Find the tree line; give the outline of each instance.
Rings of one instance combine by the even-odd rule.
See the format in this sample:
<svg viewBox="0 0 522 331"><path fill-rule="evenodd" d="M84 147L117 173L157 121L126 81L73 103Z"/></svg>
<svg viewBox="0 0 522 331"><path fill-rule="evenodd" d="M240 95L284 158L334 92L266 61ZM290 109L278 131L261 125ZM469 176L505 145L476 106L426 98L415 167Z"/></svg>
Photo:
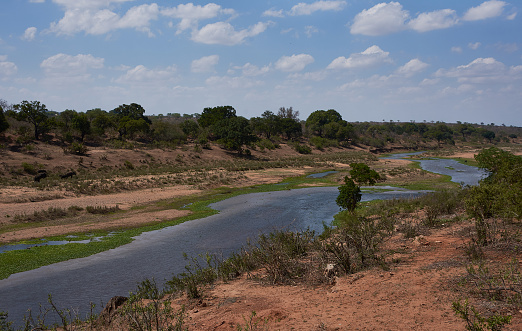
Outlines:
<svg viewBox="0 0 522 331"><path fill-rule="evenodd" d="M361 122L348 122L334 109L313 111L306 120L299 119L299 112L290 107L282 107L275 113L267 109L258 117L246 118L238 115L232 106L221 106L204 108L201 114L185 114L173 113L150 116L145 115L145 109L137 103L123 104L109 111L96 108L81 112L67 109L61 112L51 111L39 101L23 101L18 104L11 105L0 99L0 133L8 131L18 136L18 140L46 140L57 139L65 144L102 143L107 140L134 141L146 144L157 144L164 143L178 145L191 141L201 148L209 147L209 143L213 141L221 144L224 148L242 153L250 153L248 148L256 144L268 148L274 148L278 142L284 140L289 142L301 153L312 152L309 147L300 144L305 137L310 146L319 149L360 144L379 149L391 143L396 143L413 147L436 141L437 145L454 144L456 140L465 141L508 142L519 137L517 128L497 127L458 122L454 124L447 124L443 122L430 123Z"/></svg>

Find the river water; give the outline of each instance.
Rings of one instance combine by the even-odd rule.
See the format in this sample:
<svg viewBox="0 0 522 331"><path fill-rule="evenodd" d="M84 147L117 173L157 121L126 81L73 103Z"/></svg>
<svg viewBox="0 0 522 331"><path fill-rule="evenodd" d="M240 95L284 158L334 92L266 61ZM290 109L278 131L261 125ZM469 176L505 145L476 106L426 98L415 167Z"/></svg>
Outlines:
<svg viewBox="0 0 522 331"><path fill-rule="evenodd" d="M186 262L183 258L183 252L193 257L201 253L210 252L226 256L242 247L249 238L254 240L260 233L278 229L303 230L307 228L320 232L323 222L330 223L339 209L335 202L338 192L337 187L316 187L300 189L242 195L210 205L213 209L220 210L219 214L140 235L132 243L85 258L71 260L12 275L8 278L0 281L0 311L8 311L10 321L20 322L29 307L33 312L38 311L39 303L45 304L49 293L53 295L53 301L63 308L73 308L84 314L89 311L89 303L93 301L99 308L115 295L126 295L136 288L137 283L147 278L153 278L161 285L173 275L184 271ZM363 201L415 196L423 192L396 189L398 190L374 193L363 193Z"/></svg>

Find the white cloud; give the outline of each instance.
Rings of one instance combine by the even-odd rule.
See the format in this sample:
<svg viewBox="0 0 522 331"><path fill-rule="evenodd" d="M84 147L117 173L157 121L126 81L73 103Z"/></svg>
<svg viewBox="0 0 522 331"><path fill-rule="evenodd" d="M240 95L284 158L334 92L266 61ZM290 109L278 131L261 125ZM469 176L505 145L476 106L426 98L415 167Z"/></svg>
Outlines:
<svg viewBox="0 0 522 331"><path fill-rule="evenodd" d="M48 72L68 72L72 74L86 71L88 69L99 69L103 68L104 64L104 59L95 57L90 54L79 54L74 56L61 53L56 55L55 55L48 58L43 61L40 66Z"/></svg>
<svg viewBox="0 0 522 331"><path fill-rule="evenodd" d="M458 23L458 19L455 11L450 9L445 9L426 13L420 13L416 18L411 20L408 24L410 28L418 32L425 32L433 30L449 28L457 24Z"/></svg>
<svg viewBox="0 0 522 331"><path fill-rule="evenodd" d="M291 8L289 14L293 16L302 15L310 15L317 11L339 11L343 9L346 5L346 1L317 1L310 4L303 3L299 3Z"/></svg>
<svg viewBox="0 0 522 331"><path fill-rule="evenodd" d="M37 32L37 28L35 27L30 27L26 29L23 36L22 37L23 40L29 41L33 41L35 38Z"/></svg>
<svg viewBox="0 0 522 331"><path fill-rule="evenodd" d="M125 74L115 80L118 83L129 84L133 85L134 84L156 85L161 82L169 81L173 81L176 77L177 68L174 66L170 66L166 68L153 70L141 65L135 67L128 70Z"/></svg>
<svg viewBox="0 0 522 331"><path fill-rule="evenodd" d="M365 10L358 14L356 16L350 30L352 34L360 34L372 36L376 36L385 35L401 31L405 29L405 22L409 17L408 11L402 9L402 5L397 2L392 2L388 3L380 3L369 9Z"/></svg>
<svg viewBox="0 0 522 331"><path fill-rule="evenodd" d="M82 82L90 80L92 77L89 70L96 69L102 69L104 66L104 59L95 57L90 54L79 54L75 56L60 53L44 60L39 66L45 71L48 80L60 85L67 85L76 82Z"/></svg>
<svg viewBox="0 0 522 331"><path fill-rule="evenodd" d="M279 59L275 64L275 68L282 71L287 72L295 72L303 70L307 65L313 63L315 60L311 55L307 54L301 54L295 55L290 56L284 56Z"/></svg>
<svg viewBox="0 0 522 331"><path fill-rule="evenodd" d="M312 35L319 32L319 30L314 26L306 26L305 29L305 33L308 38L312 37Z"/></svg>
<svg viewBox="0 0 522 331"><path fill-rule="evenodd" d="M192 3L181 4L176 7L165 9L161 11L161 14L169 17L181 19L181 21L178 25L178 34L187 29L197 29L199 21L216 17L221 14L235 15L235 11L232 9L225 9L214 3L209 3L204 6L196 5Z"/></svg>
<svg viewBox="0 0 522 331"><path fill-rule="evenodd" d="M402 75L408 77L410 77L425 70L425 69L430 66L426 63L425 63L418 59L412 59L407 63L403 66L399 67L396 71L397 74Z"/></svg>
<svg viewBox="0 0 522 331"><path fill-rule="evenodd" d="M131 1L135 0L51 0L55 3L63 6L68 9L97 9L107 7L114 3L122 3Z"/></svg>
<svg viewBox="0 0 522 331"><path fill-rule="evenodd" d="M83 31L87 34L98 35L105 34L117 29L134 28L140 31L148 32L149 36L153 36L149 29L150 21L158 19L159 9L158 5L154 3L131 7L123 17L108 9L100 9L109 6L111 2L124 2L130 0L96 0L92 1L86 0L79 1L63 0L53 0L57 3L61 4L66 7L64 17L57 22L51 23L49 30L59 35L72 35Z"/></svg>
<svg viewBox="0 0 522 331"><path fill-rule="evenodd" d="M517 16L517 12L515 12L511 14L506 17L508 20L514 20L516 17Z"/></svg>
<svg viewBox="0 0 522 331"><path fill-rule="evenodd" d="M266 23L260 22L255 25L243 30L237 31L235 29L229 22L218 22L216 23L208 24L199 30L193 31L192 36L193 41L206 44L235 45L243 43L247 38L255 36L265 31L271 23L269 22Z"/></svg>
<svg viewBox="0 0 522 331"><path fill-rule="evenodd" d="M455 53L462 53L463 51L463 49L462 48L457 46L453 46L452 48L451 46L451 51Z"/></svg>
<svg viewBox="0 0 522 331"><path fill-rule="evenodd" d="M219 56L217 55L209 55L211 56L206 56L199 59L195 60L192 61L191 68L192 72L199 73L212 72L214 71L214 67L219 61Z"/></svg>
<svg viewBox="0 0 522 331"><path fill-rule="evenodd" d="M233 69L236 70L241 70L244 77L245 76L257 76L265 74L269 72L270 70L270 66L267 66L259 67L250 63L246 63L245 65L241 66L234 66Z"/></svg>
<svg viewBox="0 0 522 331"><path fill-rule="evenodd" d="M3 55L4 56L0 55L0 80L2 80L17 73L18 68L17 67L15 63L7 61L7 56Z"/></svg>
<svg viewBox="0 0 522 331"><path fill-rule="evenodd" d="M389 52L385 52L378 46L374 45L365 50L364 52L351 54L350 58L340 57L336 58L328 65L327 69L348 69L370 67L380 65L386 63L391 63L392 61L389 57Z"/></svg>
<svg viewBox="0 0 522 331"><path fill-rule="evenodd" d="M469 42L468 47L473 50L477 50L481 45L481 43L480 42L476 42L474 43L470 43Z"/></svg>
<svg viewBox="0 0 522 331"><path fill-rule="evenodd" d="M478 58L466 65L462 65L448 70L443 69L439 69L435 74L436 77L445 77L456 78L459 83L473 84L492 83L503 83L510 82L516 79L522 79L522 70L518 67L507 68L504 64L492 58Z"/></svg>
<svg viewBox="0 0 522 331"><path fill-rule="evenodd" d="M275 17L282 18L284 17L283 10L276 10L272 8L272 9L267 10L264 12L263 12L262 16Z"/></svg>
<svg viewBox="0 0 522 331"><path fill-rule="evenodd" d="M29 0L30 3L43 3L46 1L44 0Z"/></svg>
<svg viewBox="0 0 522 331"><path fill-rule="evenodd" d="M486 19L500 16L503 12L503 10L507 3L503 1L495 0L492 0L484 2L480 6L470 8L463 16L463 20L468 21L473 21Z"/></svg>
<svg viewBox="0 0 522 331"><path fill-rule="evenodd" d="M154 4L147 5L147 4L139 6L133 7L127 11L127 13L119 20L118 24L118 28L135 28L141 31L149 32L149 36L153 36L150 32L149 26L151 21L157 20L159 12L158 4L152 3Z"/></svg>

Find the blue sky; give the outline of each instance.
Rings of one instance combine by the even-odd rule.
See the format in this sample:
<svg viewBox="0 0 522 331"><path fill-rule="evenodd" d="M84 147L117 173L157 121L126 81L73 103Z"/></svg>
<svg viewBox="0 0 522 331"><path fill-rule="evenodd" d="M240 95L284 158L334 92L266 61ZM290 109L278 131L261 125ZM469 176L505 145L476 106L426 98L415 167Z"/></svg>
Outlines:
<svg viewBox="0 0 522 331"><path fill-rule="evenodd" d="M235 0L208 2L186 2L159 0L3 0L0 5L0 98L12 103L37 100L56 112L71 109L82 111L94 108L110 110L121 104L140 103L148 114L199 113L206 107L232 105L238 114L248 118L261 115L265 110L277 111L282 105L300 111L302 120L317 109L336 109L347 121L431 121L489 123L522 126L522 27L519 2L494 0L427 1L409 0L383 2L366 0L340 1L253 1Z"/></svg>

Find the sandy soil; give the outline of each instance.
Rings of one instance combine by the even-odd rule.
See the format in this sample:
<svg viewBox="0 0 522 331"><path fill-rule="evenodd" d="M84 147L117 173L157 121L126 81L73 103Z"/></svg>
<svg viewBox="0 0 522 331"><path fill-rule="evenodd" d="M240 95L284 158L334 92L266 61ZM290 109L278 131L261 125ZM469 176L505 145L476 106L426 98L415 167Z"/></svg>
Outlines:
<svg viewBox="0 0 522 331"><path fill-rule="evenodd" d="M468 262L464 252L466 240L456 235L463 226L458 225L436 231L420 240L403 239L401 235L396 235L390 245L404 252L393 257L401 257L401 262L387 271L377 268L352 275L336 278L334 285L309 286L305 285L287 286L275 286L263 284L245 277L231 282L218 285L208 290L200 301L195 303L184 299L178 300L177 308L182 304L189 304L187 324L191 330L234 330L238 325L244 328L251 319L256 323L259 330L465 330L465 323L454 314L451 307L453 301L460 299L459 293L453 289L456 279L466 273L465 266ZM522 330L522 312L514 314L513 322L503 330ZM252 318L252 311L257 315Z"/></svg>

